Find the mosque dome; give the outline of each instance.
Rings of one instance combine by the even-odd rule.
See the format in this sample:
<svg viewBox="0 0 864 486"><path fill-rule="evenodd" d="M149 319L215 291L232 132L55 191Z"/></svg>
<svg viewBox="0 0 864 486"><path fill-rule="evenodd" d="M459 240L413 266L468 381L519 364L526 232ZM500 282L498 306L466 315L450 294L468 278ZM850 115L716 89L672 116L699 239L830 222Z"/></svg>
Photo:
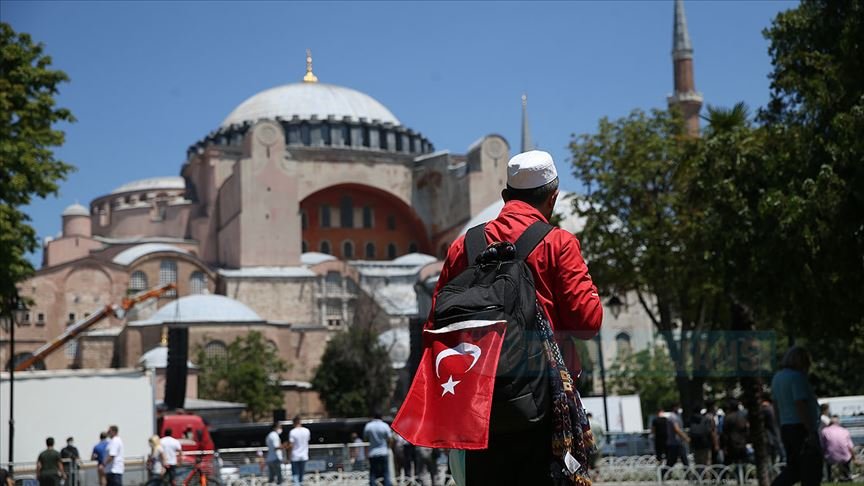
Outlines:
<svg viewBox="0 0 864 486"><path fill-rule="evenodd" d="M265 322L258 314L241 302L221 295L192 295L177 299L161 308L146 320L134 321L129 325L138 326L156 325L166 323L212 323L216 322L237 323L260 323Z"/></svg>
<svg viewBox="0 0 864 486"><path fill-rule="evenodd" d="M75 203L65 208L63 212L62 211L62 216L89 216L89 212L87 208L82 205L78 203Z"/></svg>
<svg viewBox="0 0 864 486"><path fill-rule="evenodd" d="M185 189L185 178L178 176L164 176L162 177L156 177L138 180L126 183L112 190L110 194L117 194L129 192L144 191L166 189Z"/></svg>
<svg viewBox="0 0 864 486"><path fill-rule="evenodd" d="M240 104L226 117L220 126L225 127L246 122L254 122L260 119L274 119L279 118L290 120L296 116L303 121L315 118L324 120L331 116L341 120L344 116L356 121L362 118L370 122L374 120L400 126L400 121L382 104L370 96L350 88L331 84L312 82L299 82L276 87L257 93Z"/></svg>

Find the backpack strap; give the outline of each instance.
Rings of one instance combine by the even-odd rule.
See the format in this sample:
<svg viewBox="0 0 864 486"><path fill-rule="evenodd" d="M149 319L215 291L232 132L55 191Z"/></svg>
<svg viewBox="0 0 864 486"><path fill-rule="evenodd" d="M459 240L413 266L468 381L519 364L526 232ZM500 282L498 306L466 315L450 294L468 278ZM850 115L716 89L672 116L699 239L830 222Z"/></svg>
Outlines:
<svg viewBox="0 0 864 486"><path fill-rule="evenodd" d="M465 247L469 266L473 265L476 259L487 247L487 243L485 233L485 223L482 223L468 230L465 239Z"/></svg>
<svg viewBox="0 0 864 486"><path fill-rule="evenodd" d="M517 254L517 260L525 260L533 251L536 247L554 227L542 221L536 221L524 231L515 243Z"/></svg>

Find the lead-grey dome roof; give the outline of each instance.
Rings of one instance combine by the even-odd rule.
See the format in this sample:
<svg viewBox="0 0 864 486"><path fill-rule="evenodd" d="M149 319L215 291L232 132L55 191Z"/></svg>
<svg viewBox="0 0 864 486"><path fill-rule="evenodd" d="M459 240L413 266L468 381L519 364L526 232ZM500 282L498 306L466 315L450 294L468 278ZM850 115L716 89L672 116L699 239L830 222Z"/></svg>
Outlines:
<svg viewBox="0 0 864 486"><path fill-rule="evenodd" d="M350 88L324 83L310 83L302 82L283 85L260 92L244 101L227 116L220 126L226 127L235 124L240 124L247 121L254 122L260 119L274 119L278 117L289 120L296 116L302 119L311 119L313 115L320 119L326 119L329 115L338 118L349 117L354 120L364 118L368 121L377 120L399 126L401 122L382 104L370 96Z"/></svg>

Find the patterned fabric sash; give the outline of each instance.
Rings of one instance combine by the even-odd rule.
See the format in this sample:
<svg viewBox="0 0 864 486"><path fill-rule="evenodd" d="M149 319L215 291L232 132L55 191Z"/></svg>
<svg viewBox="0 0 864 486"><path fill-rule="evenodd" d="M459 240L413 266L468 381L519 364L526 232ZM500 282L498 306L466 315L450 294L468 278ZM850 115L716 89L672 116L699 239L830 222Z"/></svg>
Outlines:
<svg viewBox="0 0 864 486"><path fill-rule="evenodd" d="M550 473L557 484L571 484L579 486L591 486L592 482L590 478L588 469L590 458L596 450L596 444L578 391L575 387L570 373L565 366L560 350L554 339L551 327L537 302L539 328L548 360L552 395L552 407L553 433L552 442L553 456Z"/></svg>

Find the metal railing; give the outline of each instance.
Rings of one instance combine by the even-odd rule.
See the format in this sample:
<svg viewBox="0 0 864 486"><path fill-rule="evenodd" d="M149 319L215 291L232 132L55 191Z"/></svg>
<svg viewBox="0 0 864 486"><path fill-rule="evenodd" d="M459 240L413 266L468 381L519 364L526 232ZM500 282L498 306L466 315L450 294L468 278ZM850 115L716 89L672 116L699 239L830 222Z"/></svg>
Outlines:
<svg viewBox="0 0 864 486"><path fill-rule="evenodd" d="M756 468L754 464L716 465L676 465L670 468L659 463L654 456L630 456L626 457L602 457L597 462L593 477L597 484L650 484L675 486L694 485L756 485ZM226 486L262 486L267 485L266 448L238 448L183 454L186 458L178 469L177 484L181 484L196 464L196 456L201 456L201 463L209 479L208 483ZM365 486L369 484L366 454L367 443L311 445L303 484L309 486L327 485L346 486ZM400 465L391 452L389 473L394 486L454 486L455 482L447 473L446 463L442 460L437 461L433 478L428 469L417 464L396 470ZM63 460L68 474L64 486L99 486L98 464L93 461L81 461L76 468L69 468L70 460ZM125 457L124 485L131 486L145 485L147 481L146 457ZM38 486L35 462L15 463L15 484L22 486ZM864 448L856 447L857 465L853 464L852 481L864 484ZM291 462L286 460L282 466L282 475L286 485L291 483ZM772 465L770 476L774 477L782 471L783 463Z"/></svg>

